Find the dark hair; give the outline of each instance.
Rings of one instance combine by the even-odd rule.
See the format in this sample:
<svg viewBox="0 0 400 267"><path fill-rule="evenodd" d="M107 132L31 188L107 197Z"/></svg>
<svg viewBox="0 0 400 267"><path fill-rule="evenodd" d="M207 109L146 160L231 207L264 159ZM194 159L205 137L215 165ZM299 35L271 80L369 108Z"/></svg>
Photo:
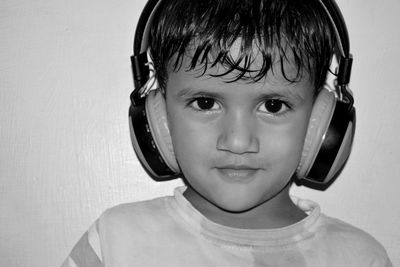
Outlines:
<svg viewBox="0 0 400 267"><path fill-rule="evenodd" d="M172 66L175 72L181 67L183 58L190 51L191 59L190 66L184 66L191 70L200 67L205 71L210 67L220 64L226 67L226 72L222 76L237 69L236 79L251 79L255 81L262 79L271 69L273 73L273 65L278 59L284 78L291 83L302 79L305 70L310 76L317 90L323 85L330 63L335 44L335 38L331 23L319 0L162 0L155 14L150 33L150 51L160 85L164 89L168 78L167 67ZM288 61L297 68L297 77L286 77L283 61ZM251 65L254 60L254 47L258 48L258 55L263 57L263 64L257 69L251 69ZM233 58L230 53L230 47L240 40L240 52L238 57Z"/></svg>

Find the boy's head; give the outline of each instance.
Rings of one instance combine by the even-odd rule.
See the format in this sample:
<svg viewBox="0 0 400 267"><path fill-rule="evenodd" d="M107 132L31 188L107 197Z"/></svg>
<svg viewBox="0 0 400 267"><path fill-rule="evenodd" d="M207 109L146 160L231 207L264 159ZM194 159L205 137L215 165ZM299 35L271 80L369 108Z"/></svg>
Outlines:
<svg viewBox="0 0 400 267"><path fill-rule="evenodd" d="M227 73L235 71L236 75L233 80L247 80L251 77L253 81L260 80L276 68L281 68L283 75L288 82L296 82L307 76L311 77L314 87L318 90L324 83L332 55L335 40L332 26L321 3L317 0L220 0L178 0L170 1L162 1L155 14L150 35L150 51L155 67L160 86L165 89L169 71L201 69L205 71L212 66L223 65ZM296 68L295 74L289 77L283 67L286 61ZM187 65L182 65L185 54L191 58ZM262 59L256 67L252 62L257 58ZM230 49L234 46L237 54L232 55Z"/></svg>
<svg viewBox="0 0 400 267"><path fill-rule="evenodd" d="M234 211L245 211L281 194L296 174L313 165L318 150L324 146L325 136L329 137L330 118L341 117L342 113L336 116L336 100L333 93L322 90L337 41L332 24L322 3L317 0L162 0L154 13L150 28L148 44L158 83L165 93L151 92L146 98L146 107L134 104L131 109L132 139L135 149L142 163L152 176L163 179L154 166L168 177L183 176L196 194L223 209ZM333 159L334 175L347 158L351 142L352 130L347 134L349 126L344 124L337 150Z"/></svg>

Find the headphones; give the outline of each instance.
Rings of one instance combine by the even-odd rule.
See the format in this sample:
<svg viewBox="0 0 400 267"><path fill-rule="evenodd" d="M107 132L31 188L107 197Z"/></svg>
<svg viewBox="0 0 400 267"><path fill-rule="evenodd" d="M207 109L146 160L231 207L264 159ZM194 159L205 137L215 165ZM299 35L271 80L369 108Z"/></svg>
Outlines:
<svg viewBox="0 0 400 267"><path fill-rule="evenodd" d="M352 64L352 56L350 52L348 32L342 15L334 0L319 0L331 22L335 33L338 56L334 53L333 57L337 58L338 66L337 73L332 86L324 86L316 97L311 114L300 161L297 168L295 178L296 184L305 186L324 191L335 179L343 168L350 154L355 130L355 108L353 107L354 99L348 87ZM140 162L149 175L156 181L163 181L177 178L181 172L175 157L167 120L165 100L160 90L151 90L157 82L147 54L149 29L156 9L161 0L149 0L143 10L137 25L134 42L134 54L131 58L135 89L130 95L131 103L129 110L129 119L131 139L134 150Z"/></svg>

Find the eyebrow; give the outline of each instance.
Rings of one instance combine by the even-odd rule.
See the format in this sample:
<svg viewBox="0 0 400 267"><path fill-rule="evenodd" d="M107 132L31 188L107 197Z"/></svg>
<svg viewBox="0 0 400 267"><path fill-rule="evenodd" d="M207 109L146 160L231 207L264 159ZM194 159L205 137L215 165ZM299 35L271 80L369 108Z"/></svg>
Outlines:
<svg viewBox="0 0 400 267"><path fill-rule="evenodd" d="M206 96L218 98L221 97L221 93L217 92L215 92L215 90L204 88L198 89L191 87L185 87L176 94L176 97L179 98L184 98L190 96L197 96L206 95Z"/></svg>
<svg viewBox="0 0 400 267"><path fill-rule="evenodd" d="M294 100L297 102L301 103L305 101L305 97L298 93L296 89L292 87L288 86L279 87L269 88L268 91L256 89L259 95L257 98L265 98L282 97L286 97ZM177 98L191 96L206 95L211 97L220 98L221 94L212 89L204 88L199 88L199 89L188 86L179 91L176 95Z"/></svg>
<svg viewBox="0 0 400 267"><path fill-rule="evenodd" d="M176 94L177 97L184 97L190 94L194 91L194 89L190 87L185 87Z"/></svg>
<svg viewBox="0 0 400 267"><path fill-rule="evenodd" d="M305 101L305 97L300 94L296 89L292 88L284 87L286 89L281 89L281 91L277 92L277 91L272 89L270 93L270 95L283 96L290 98L297 100L296 101L303 102Z"/></svg>

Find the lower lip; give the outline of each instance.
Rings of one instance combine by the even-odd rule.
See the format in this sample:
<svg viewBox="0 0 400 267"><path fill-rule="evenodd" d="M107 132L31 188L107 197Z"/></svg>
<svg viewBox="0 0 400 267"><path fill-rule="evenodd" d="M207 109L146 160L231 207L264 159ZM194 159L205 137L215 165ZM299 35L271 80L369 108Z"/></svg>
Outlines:
<svg viewBox="0 0 400 267"><path fill-rule="evenodd" d="M234 169L218 168L218 171L221 177L222 178L226 181L234 183L247 183L253 180L257 171L257 169Z"/></svg>

